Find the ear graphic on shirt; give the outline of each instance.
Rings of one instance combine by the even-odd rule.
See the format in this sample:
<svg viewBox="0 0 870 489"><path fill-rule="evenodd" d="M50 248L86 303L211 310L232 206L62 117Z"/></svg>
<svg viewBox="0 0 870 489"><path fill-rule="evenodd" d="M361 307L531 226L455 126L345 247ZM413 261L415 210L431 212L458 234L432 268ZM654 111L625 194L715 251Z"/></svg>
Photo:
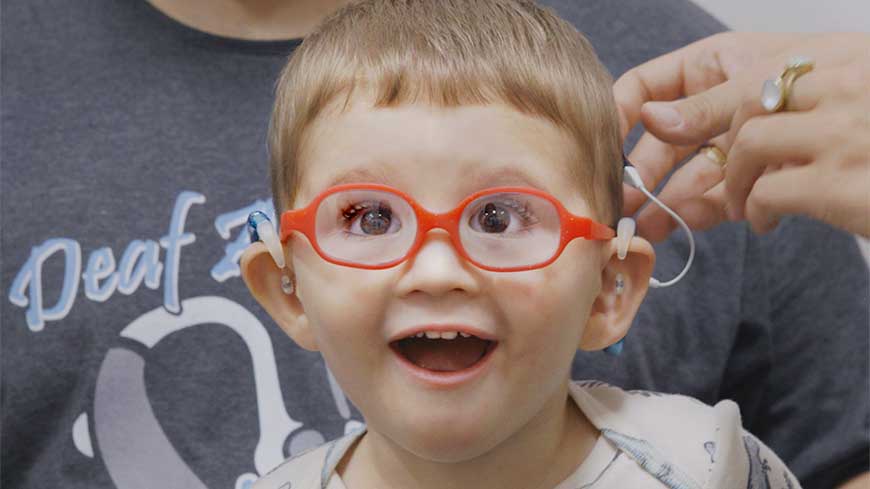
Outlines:
<svg viewBox="0 0 870 489"><path fill-rule="evenodd" d="M630 240L625 258L619 258L619 244L615 237L604 249L606 264L602 270L602 288L592 307L589 318L578 348L589 351L600 350L617 342L625 336L649 287L649 281L655 262L655 253L649 242L636 236ZM617 278L621 279L617 286Z"/></svg>
<svg viewBox="0 0 870 489"><path fill-rule="evenodd" d="M269 314L282 330L287 334L301 347L311 351L318 351L317 343L311 326L298 296L298 286L294 293L287 293L287 278L293 280L292 260L285 256L286 267L279 269L265 244L261 240L250 244L243 254L240 260L241 273L245 283L254 297Z"/></svg>

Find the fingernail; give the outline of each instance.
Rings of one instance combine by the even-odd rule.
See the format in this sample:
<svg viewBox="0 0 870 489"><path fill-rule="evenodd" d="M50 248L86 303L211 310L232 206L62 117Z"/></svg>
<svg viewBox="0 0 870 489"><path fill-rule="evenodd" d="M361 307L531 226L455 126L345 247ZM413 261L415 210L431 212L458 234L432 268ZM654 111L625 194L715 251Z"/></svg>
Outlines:
<svg viewBox="0 0 870 489"><path fill-rule="evenodd" d="M682 124L683 120L682 116L674 107L667 103L663 102L650 102L646 104L652 116L655 119L660 123L663 128L675 128Z"/></svg>

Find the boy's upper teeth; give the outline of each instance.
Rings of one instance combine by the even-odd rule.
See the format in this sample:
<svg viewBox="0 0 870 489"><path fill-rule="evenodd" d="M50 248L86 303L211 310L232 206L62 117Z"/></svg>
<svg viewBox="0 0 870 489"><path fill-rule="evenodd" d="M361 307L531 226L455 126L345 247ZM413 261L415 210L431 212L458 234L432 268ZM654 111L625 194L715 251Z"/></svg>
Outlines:
<svg viewBox="0 0 870 489"><path fill-rule="evenodd" d="M464 332L450 331L427 331L423 332L420 332L413 336L418 338L425 337L429 339L443 339L450 340L454 339L458 336L463 336L461 337L467 338L471 336L470 334Z"/></svg>

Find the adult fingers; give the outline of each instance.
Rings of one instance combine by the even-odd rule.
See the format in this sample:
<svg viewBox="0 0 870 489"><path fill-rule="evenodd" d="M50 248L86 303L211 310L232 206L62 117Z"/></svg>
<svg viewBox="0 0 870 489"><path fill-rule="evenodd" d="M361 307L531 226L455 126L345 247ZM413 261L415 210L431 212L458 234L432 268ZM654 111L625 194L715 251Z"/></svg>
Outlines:
<svg viewBox="0 0 870 489"><path fill-rule="evenodd" d="M867 68L862 68L861 63L853 64L848 57L839 56L827 60L822 67L818 67L794 80L784 110L792 112L805 112L812 111L822 105L832 105L832 103L848 106L853 105L856 100L866 96L868 84ZM755 97L747 97L735 115L723 149L727 152L746 121L757 116L767 116L768 112L761 106L760 95L761 80L757 84L758 92Z"/></svg>
<svg viewBox="0 0 870 489"><path fill-rule="evenodd" d="M659 139L676 144L696 144L735 127L734 116L747 104L753 109L744 116L751 117L765 112L760 103L761 89L764 80L776 78L796 51L819 59L823 69L839 66L852 61L856 56L854 52L841 49L846 38L830 36L826 37L790 35L782 38L775 38L762 60L745 64L749 68L732 72L725 82L680 100L671 102L648 102L641 107L641 118L647 129L655 134ZM791 110L801 110L793 105Z"/></svg>
<svg viewBox="0 0 870 489"><path fill-rule="evenodd" d="M740 106L744 96L739 79L728 81L700 93L675 102L650 102L643 105L641 115L645 127L662 140L681 145L697 144L707 140L714 136L728 131L733 117Z"/></svg>
<svg viewBox="0 0 870 489"><path fill-rule="evenodd" d="M834 134L827 138L824 132L834 130L825 121L825 117L812 113L779 113L750 119L740 129L728 154L728 166L726 174L727 199L730 217L736 221L744 218L745 201L757 179L761 176L768 166L786 163L806 164L812 161Z"/></svg>
<svg viewBox="0 0 870 489"><path fill-rule="evenodd" d="M812 71L801 76L792 83L785 110L790 111L808 111L814 109L825 96L831 95L831 87L837 72L827 73ZM763 82L758 79L755 93L748 91L733 118L722 151L729 151L743 125L753 117L770 115L761 103L761 87Z"/></svg>
<svg viewBox="0 0 870 489"><path fill-rule="evenodd" d="M754 232L761 234L765 233L775 228L783 214L790 213L806 213L800 211L796 199L808 199L806 189L808 185L814 185L815 172L811 165L798 167L793 167L783 170L769 172L757 180L746 204L746 216Z"/></svg>
<svg viewBox="0 0 870 489"><path fill-rule="evenodd" d="M691 198L681 203L676 205L675 211L683 218L691 229L698 231L709 229L727 220L726 209L726 198L724 181L722 181L699 197Z"/></svg>
<svg viewBox="0 0 870 489"><path fill-rule="evenodd" d="M724 220L723 199L717 201L718 209L713 209L709 207L711 200L703 197L710 189L723 181L724 175L722 167L705 154L697 154L673 174L658 196L661 201L672 208L678 209L690 202L694 202L692 221L705 223L705 228L710 226L707 222L717 223ZM648 205L638 217L638 228L645 238L656 241L666 238L675 225L670 215L656 205ZM721 137L709 141L715 145L721 144ZM688 219L686 223L693 227Z"/></svg>
<svg viewBox="0 0 870 489"><path fill-rule="evenodd" d="M848 115L849 107L866 92L866 83L849 74L848 68L834 68L819 72L813 71L802 76L793 83L786 107L787 111L769 114L763 109L758 99L747 99L735 115L734 120L722 148L727 153L730 164L727 178L729 217L735 220L743 219L745 215L745 201L753 186L766 167L770 168L785 163L804 164L826 151L831 151L830 144L841 137L844 130L839 114Z"/></svg>
<svg viewBox="0 0 870 489"><path fill-rule="evenodd" d="M771 56L775 53L808 37L801 34L724 32L702 39L677 50L650 60L626 72L615 82L613 90L619 111L623 138L641 119L641 107L649 101L668 101L700 93L733 78L761 60Z"/></svg>
<svg viewBox="0 0 870 489"><path fill-rule="evenodd" d="M614 84L613 91L620 114L623 139L641 119L641 107L649 101L673 100L719 84L728 78L730 66L721 64L721 53L724 47L733 45L734 33L724 33L711 36L669 53L650 60L628 71L618 78Z"/></svg>
<svg viewBox="0 0 870 489"><path fill-rule="evenodd" d="M824 165L816 164L787 168L779 171L767 173L757 181L747 201L746 216L755 232L764 233L774 228L782 216L790 214L803 214L850 232L870 237L870 202L867 198L866 176L870 161L847 172L832 172L830 168Z"/></svg>
<svg viewBox="0 0 870 489"><path fill-rule="evenodd" d="M759 68L702 92L674 102L648 102L641 109L642 119L646 128L660 139L675 144L696 144L722 133L739 129L740 124L749 118L767 113L761 102L761 89L765 76L769 76L766 63L764 68ZM808 110L815 106L821 94L817 88L809 91L797 90L797 80L793 84L788 106L788 110ZM802 76L800 80L813 74L811 72Z"/></svg>
<svg viewBox="0 0 870 489"><path fill-rule="evenodd" d="M629 162L636 167L647 189L655 189L666 175L696 149L694 146L677 146L662 142L650 133L644 133L639 140L628 157ZM646 201L646 197L638 190L628 187L624 193L624 214L633 215Z"/></svg>

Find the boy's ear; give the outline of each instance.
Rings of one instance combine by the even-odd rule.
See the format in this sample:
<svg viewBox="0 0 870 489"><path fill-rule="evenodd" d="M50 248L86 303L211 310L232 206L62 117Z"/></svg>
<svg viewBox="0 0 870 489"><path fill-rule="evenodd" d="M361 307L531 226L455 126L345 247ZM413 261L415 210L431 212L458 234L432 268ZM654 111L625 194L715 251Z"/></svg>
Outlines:
<svg viewBox="0 0 870 489"><path fill-rule="evenodd" d="M285 274L296 283L289 259L285 260L288 265L283 269L279 269L264 243L258 241L250 244L243 254L240 260L240 266L242 277L250 292L284 332L290 336L300 347L313 351L318 351L315 335L298 297L298 285L293 294L286 294L281 287L281 276Z"/></svg>
<svg viewBox="0 0 870 489"><path fill-rule="evenodd" d="M649 242L642 238L636 236L631 239L626 257L620 261L617 255L617 241L615 237L604 249L606 264L602 271L602 289L592 306L589 318L578 348L589 351L601 350L617 342L625 336L649 287L649 282L655 261L655 253ZM617 274L622 275L623 285L620 293L616 287Z"/></svg>

